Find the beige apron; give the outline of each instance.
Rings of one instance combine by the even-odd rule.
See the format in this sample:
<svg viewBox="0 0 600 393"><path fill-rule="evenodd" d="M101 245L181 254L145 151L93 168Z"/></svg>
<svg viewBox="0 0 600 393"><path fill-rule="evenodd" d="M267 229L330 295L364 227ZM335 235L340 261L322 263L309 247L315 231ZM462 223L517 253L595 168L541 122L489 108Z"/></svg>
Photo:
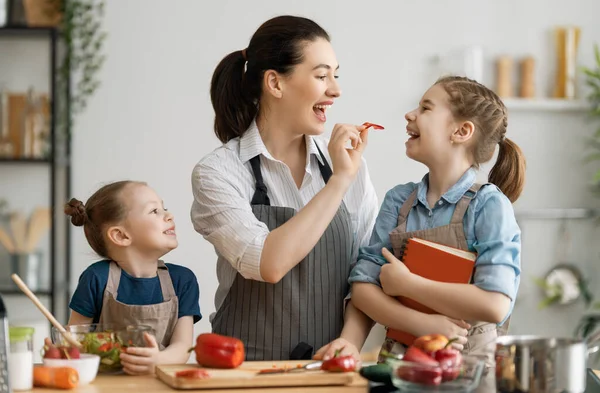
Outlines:
<svg viewBox="0 0 600 393"><path fill-rule="evenodd" d="M395 256L400 258L405 241L413 237L435 242L468 251L468 247L464 229L463 220L471 201L482 185L474 184L462 197L457 204L450 223L444 226L423 230L408 232L406 230L408 214L412 208L417 195L417 188L412 192L400 209L398 220L398 226L389 234ZM490 367L494 365L495 338L500 334L504 334L508 330L509 318L500 329L495 323L479 322L469 322L471 326L469 330L466 344L463 353L480 357L486 361L486 366ZM391 338L389 332L381 349L394 354L404 354L405 346ZM383 361L381 355L379 361Z"/></svg>
<svg viewBox="0 0 600 393"><path fill-rule="evenodd" d="M157 273L159 278L164 302L150 305L130 305L117 301L117 292L121 276L121 269L116 262L112 261L110 265L107 285L103 295L103 304L101 314L99 320L99 324L107 324L115 326L140 325L148 325L153 329L156 340L161 350L168 346L176 324L178 319L178 301L168 269L162 260L159 260Z"/></svg>

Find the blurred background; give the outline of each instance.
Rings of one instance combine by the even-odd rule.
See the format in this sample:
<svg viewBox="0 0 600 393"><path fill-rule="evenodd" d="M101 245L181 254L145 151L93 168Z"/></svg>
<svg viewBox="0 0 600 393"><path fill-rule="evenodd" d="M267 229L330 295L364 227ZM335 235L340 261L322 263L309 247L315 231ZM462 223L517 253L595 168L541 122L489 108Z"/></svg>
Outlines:
<svg viewBox="0 0 600 393"><path fill-rule="evenodd" d="M528 162L526 188L514 207L523 233L521 286L510 326L511 333L573 336L583 321L591 331L595 328L596 295L600 294L599 196L594 192L599 164L585 158L599 154L600 109L593 104L600 96L600 56L594 56L594 44L600 42L600 3L596 0L533 0L373 1L351 4L346 1L283 1L273 0L208 2L195 0L74 0L62 5L62 20L46 8L60 1L0 0L0 237L0 292L7 304L10 324L35 326L37 337L48 336L49 324L11 282L10 273L17 272L64 324L68 319L67 302L83 269L98 259L87 244L81 228L69 227L61 206L72 196L84 201L104 183L124 179L144 180L156 189L175 216L180 246L163 259L192 268L199 280L202 320L194 326L197 333L209 331L216 283L216 257L212 246L193 230L189 215L192 199L190 175L196 161L220 145L212 130L214 116L209 97L209 83L215 66L227 53L245 48L257 27L272 16L290 14L311 17L329 32L339 61L342 96L328 113L328 131L336 122L361 123L367 120L386 125L386 131L372 134L365 156L380 202L388 189L400 183L420 180L427 168L405 157L405 113L416 106L422 94L441 74L454 73L476 78L502 95L509 110L508 136L521 146ZM381 343L383 328L377 325L364 348L371 351ZM479 176L484 180L492 163L483 167Z"/></svg>

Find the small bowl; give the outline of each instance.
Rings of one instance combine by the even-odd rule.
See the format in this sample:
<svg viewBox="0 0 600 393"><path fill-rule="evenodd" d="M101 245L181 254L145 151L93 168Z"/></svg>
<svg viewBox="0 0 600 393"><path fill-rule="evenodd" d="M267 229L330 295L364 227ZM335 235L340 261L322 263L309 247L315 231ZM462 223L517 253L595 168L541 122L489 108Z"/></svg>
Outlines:
<svg viewBox="0 0 600 393"><path fill-rule="evenodd" d="M100 356L91 354L82 353L80 359L42 359L44 366L51 367L69 367L77 370L79 375L79 386L88 384L95 379L99 368Z"/></svg>
<svg viewBox="0 0 600 393"><path fill-rule="evenodd" d="M387 359L388 363L392 366L392 383L402 391L423 392L469 392L475 390L479 385L484 367L484 362L480 359L473 356L463 355L463 362L459 369L443 369L439 366L426 365L399 359ZM455 379L450 381L443 381L436 385L430 382L436 377L441 377L446 373L451 373L455 372L460 375Z"/></svg>
<svg viewBox="0 0 600 393"><path fill-rule="evenodd" d="M104 373L114 373L119 372L122 368L120 361L120 355L122 348L131 347L145 347L144 333L148 333L153 334L153 330L150 326L144 325L131 325L123 326L103 324L83 324L66 326L65 329L73 335L77 341L81 343L83 347L81 352L100 356L99 372ZM51 331L52 342L58 345L69 345L61 334L54 326ZM108 344L108 348L103 348L102 344Z"/></svg>

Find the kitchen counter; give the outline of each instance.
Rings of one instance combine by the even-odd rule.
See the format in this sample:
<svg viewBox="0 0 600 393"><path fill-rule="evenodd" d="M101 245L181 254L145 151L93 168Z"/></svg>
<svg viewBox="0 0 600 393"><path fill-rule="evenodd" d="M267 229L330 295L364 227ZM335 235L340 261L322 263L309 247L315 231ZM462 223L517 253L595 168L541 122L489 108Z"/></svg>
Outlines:
<svg viewBox="0 0 600 393"><path fill-rule="evenodd" d="M116 393L130 391L133 393L146 393L185 392L185 391L173 389L153 376L104 375L100 374L91 384L71 390L61 390L42 388L35 388L29 392L42 393L63 393L67 392L80 393L92 393L107 392ZM366 380L360 378L360 381L352 385L346 386L299 387L270 388L240 389L193 390L197 392L212 393L235 393L246 392L251 393L255 392L278 393L298 393L302 392L311 393L367 393L369 389Z"/></svg>
<svg viewBox="0 0 600 393"><path fill-rule="evenodd" d="M134 393L155 393L172 392L176 391L153 376L102 375L98 375L95 381L88 385L72 390L60 390L41 388L35 388L30 392L41 393L63 393L67 392L80 393L90 393L107 392L116 393L130 390ZM252 393L256 392L277 393L299 393L303 392L310 393L369 393L369 388L366 380L361 379L353 385L345 386L300 387L240 389L193 390L197 392L212 393L237 393L244 392ZM490 393L495 392L493 379L484 382L476 391L478 393ZM371 393L391 393L396 390L392 387L387 387L379 386L371 389ZM600 385L594 387L588 386L587 391L595 391ZM594 370L595 374L600 378L600 371Z"/></svg>

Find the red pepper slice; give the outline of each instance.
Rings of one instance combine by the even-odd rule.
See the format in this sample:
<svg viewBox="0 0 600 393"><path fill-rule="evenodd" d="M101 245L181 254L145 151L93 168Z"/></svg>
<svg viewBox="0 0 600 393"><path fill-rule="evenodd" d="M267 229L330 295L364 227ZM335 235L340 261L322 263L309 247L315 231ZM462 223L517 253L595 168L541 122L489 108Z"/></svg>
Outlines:
<svg viewBox="0 0 600 393"><path fill-rule="evenodd" d="M101 352L105 352L109 351L113 348L113 344L109 342L103 344L97 349Z"/></svg>
<svg viewBox="0 0 600 393"><path fill-rule="evenodd" d="M236 338L210 333L199 334L196 341L196 346L192 349L195 351L197 363L205 367L220 368L235 368L242 364L245 358L245 351L242 341Z"/></svg>
<svg viewBox="0 0 600 393"><path fill-rule="evenodd" d="M366 122L362 124L362 125L368 128L372 127L373 128L376 130L382 130L385 128L382 126L374 123Z"/></svg>
<svg viewBox="0 0 600 393"><path fill-rule="evenodd" d="M176 378L203 379L205 379L210 378L210 374L205 370L201 369L186 369L188 370L184 370L176 372L175 375Z"/></svg>
<svg viewBox="0 0 600 393"><path fill-rule="evenodd" d="M356 361L352 355L338 356L340 352L336 352L335 356L323 362L321 366L321 370L331 372L346 372L355 371L356 367Z"/></svg>

